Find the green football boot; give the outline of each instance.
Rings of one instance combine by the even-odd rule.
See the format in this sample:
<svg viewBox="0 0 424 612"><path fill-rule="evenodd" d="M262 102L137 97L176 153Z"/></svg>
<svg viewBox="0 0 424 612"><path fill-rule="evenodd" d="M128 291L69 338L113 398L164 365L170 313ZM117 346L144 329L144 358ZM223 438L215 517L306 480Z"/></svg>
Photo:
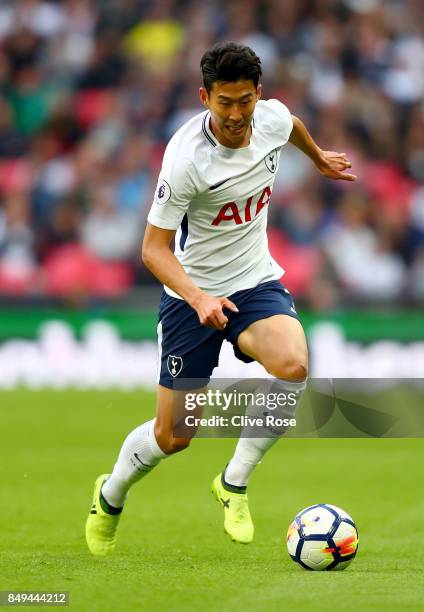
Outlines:
<svg viewBox="0 0 424 612"><path fill-rule="evenodd" d="M221 504L224 509L224 529L233 541L245 544L249 543L253 540L254 532L254 527L249 510L247 493L243 492L236 492L236 487L231 491L231 485L223 484L223 474L218 474L212 482L211 490L217 501Z"/></svg>
<svg viewBox="0 0 424 612"><path fill-rule="evenodd" d="M122 508L119 509L110 507L101 495L101 488L106 479L109 477L109 474L103 474L96 479L94 487L93 501L89 515L86 524L85 531L87 544L90 551L93 555L100 556L105 556L111 554L115 548L116 540L116 532L121 514Z"/></svg>

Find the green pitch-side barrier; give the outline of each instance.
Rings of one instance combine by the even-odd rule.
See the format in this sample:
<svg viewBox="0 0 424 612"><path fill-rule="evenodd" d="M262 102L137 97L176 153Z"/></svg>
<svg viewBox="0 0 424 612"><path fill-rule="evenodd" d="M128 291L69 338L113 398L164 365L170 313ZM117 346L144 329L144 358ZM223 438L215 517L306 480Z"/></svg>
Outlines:
<svg viewBox="0 0 424 612"><path fill-rule="evenodd" d="M0 342L11 338L34 339L38 338L41 325L52 320L59 320L69 324L77 338L81 338L85 327L90 321L101 320L114 324L123 340L156 340L157 311L153 310L121 310L105 308L86 310L79 310L43 308L34 310L24 309L0 309ZM366 343L383 339L407 342L424 340L424 312L416 310L400 311L373 311L346 310L330 313L321 313L306 311L299 313L306 332L316 324L325 321L336 323L342 328L346 339Z"/></svg>

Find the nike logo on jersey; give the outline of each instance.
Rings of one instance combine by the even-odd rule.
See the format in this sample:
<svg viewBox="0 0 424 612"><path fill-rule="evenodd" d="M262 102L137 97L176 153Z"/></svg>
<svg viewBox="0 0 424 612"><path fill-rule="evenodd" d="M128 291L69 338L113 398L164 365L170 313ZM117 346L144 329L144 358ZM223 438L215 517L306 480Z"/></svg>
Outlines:
<svg viewBox="0 0 424 612"><path fill-rule="evenodd" d="M231 179L228 178L214 185L209 187L209 190L213 190L216 189Z"/></svg>

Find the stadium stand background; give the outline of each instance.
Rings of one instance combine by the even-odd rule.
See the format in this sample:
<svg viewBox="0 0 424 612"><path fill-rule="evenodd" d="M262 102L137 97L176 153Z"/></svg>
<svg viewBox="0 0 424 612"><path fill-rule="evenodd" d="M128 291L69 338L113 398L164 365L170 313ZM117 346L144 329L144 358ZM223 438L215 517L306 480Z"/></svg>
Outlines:
<svg viewBox="0 0 424 612"><path fill-rule="evenodd" d="M359 180L355 185L322 179L307 158L290 145L284 148L271 204L269 237L271 252L287 271L285 282L297 298L312 308L325 311L346 303L416 303L424 298L424 4L418 0L286 0L197 1L193 0L126 0L2 1L0 10L0 296L3 301L15 296L24 301L51 298L73 303L89 303L92 298L114 299L142 294L154 281L137 256L166 141L183 122L201 110L196 93L200 84L199 61L204 50L217 41L234 40L252 46L262 59L264 97L284 100L292 113L301 116L321 147L348 152Z"/></svg>

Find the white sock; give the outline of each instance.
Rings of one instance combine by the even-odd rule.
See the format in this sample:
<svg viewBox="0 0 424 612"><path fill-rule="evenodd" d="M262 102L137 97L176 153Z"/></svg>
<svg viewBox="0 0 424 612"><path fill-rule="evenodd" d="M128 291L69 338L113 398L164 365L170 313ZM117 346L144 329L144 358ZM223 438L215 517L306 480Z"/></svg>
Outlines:
<svg viewBox="0 0 424 612"><path fill-rule="evenodd" d="M226 467L224 475L224 481L228 484L232 486L243 488L247 486L249 478L254 469L261 461L266 452L271 448L282 435L284 435L284 431L280 432L264 427L264 437L243 437L243 429L236 447L234 455ZM306 386L306 381L300 382L285 381L280 379L269 380L265 382L264 386L256 390L260 392L269 392L271 388L273 392L283 393L295 393L297 397L297 404ZM249 406L245 412L258 416L257 408L252 411L252 407Z"/></svg>
<svg viewBox="0 0 424 612"><path fill-rule="evenodd" d="M155 419L154 419L139 426L128 435L123 444L111 476L107 479L102 488L102 494L108 504L116 508L122 507L124 503L129 490L132 485L145 476L167 455L162 451L157 442L154 431Z"/></svg>

